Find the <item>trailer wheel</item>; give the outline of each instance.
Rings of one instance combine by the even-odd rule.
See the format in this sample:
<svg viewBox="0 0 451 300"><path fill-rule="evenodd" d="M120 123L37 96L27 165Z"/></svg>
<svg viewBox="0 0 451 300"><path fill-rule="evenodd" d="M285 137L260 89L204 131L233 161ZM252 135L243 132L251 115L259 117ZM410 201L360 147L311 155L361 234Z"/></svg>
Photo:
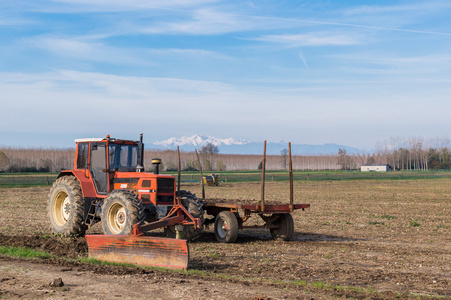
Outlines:
<svg viewBox="0 0 451 300"><path fill-rule="evenodd" d="M133 225L140 222L144 219L144 208L140 199L135 194L128 190L113 190L107 197L102 207L102 216L101 220L104 233L110 235L130 235L133 231Z"/></svg>
<svg viewBox="0 0 451 300"><path fill-rule="evenodd" d="M283 213L285 214L279 214L277 220L272 224L276 226L276 228L271 228L270 231L271 235L274 240L280 240L287 241L291 240L292 237L294 232L294 225L293 220L291 214L287 213Z"/></svg>
<svg viewBox="0 0 451 300"><path fill-rule="evenodd" d="M203 205L200 201L195 195L188 191L181 190L176 192L176 197L182 197L182 204L188 211L192 216L201 220L201 227L195 230L193 226L185 226L182 234L182 238L191 241L199 238L203 230L204 218L204 214ZM164 228L165 235L170 238L176 238L176 233L175 226L171 225Z"/></svg>
<svg viewBox="0 0 451 300"><path fill-rule="evenodd" d="M233 212L229 211L222 211L216 216L214 228L215 234L217 241L224 243L231 243L235 242L238 236L238 229L239 229L237 217Z"/></svg>
<svg viewBox="0 0 451 300"><path fill-rule="evenodd" d="M65 176L59 178L54 182L49 194L48 207L48 214L51 226L55 233L67 236L71 235L82 236L88 227L83 223L84 219L84 200L79 182L74 176Z"/></svg>

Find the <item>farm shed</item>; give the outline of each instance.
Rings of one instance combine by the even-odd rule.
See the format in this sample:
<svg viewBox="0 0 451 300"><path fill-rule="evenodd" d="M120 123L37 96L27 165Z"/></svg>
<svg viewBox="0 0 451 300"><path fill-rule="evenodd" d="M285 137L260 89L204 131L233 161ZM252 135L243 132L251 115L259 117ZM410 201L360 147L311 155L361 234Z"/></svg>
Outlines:
<svg viewBox="0 0 451 300"><path fill-rule="evenodd" d="M361 167L361 171L364 172L369 172L373 171L378 172L385 172L389 171L389 165L387 164L362 164Z"/></svg>

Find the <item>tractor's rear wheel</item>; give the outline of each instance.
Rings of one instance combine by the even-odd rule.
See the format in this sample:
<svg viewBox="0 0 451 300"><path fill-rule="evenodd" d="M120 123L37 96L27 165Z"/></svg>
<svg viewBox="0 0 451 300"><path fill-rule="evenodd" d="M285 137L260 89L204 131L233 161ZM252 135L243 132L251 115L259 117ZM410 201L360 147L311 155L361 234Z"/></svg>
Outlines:
<svg viewBox="0 0 451 300"><path fill-rule="evenodd" d="M102 207L102 216L101 221L104 233L110 235L130 235L133 231L133 225L140 222L144 219L144 208L140 199L133 192L126 190L113 190L106 198Z"/></svg>
<svg viewBox="0 0 451 300"><path fill-rule="evenodd" d="M291 214L287 213L283 213L285 214L279 214L277 219L276 220L273 224L276 228L271 228L270 231L271 235L274 240L280 240L287 241L291 240L292 237L294 232L294 223Z"/></svg>
<svg viewBox="0 0 451 300"><path fill-rule="evenodd" d="M238 221L236 216L233 212L229 211L222 211L216 216L215 221L214 230L217 241L223 243L234 243L238 236L238 232L239 228Z"/></svg>
<svg viewBox="0 0 451 300"><path fill-rule="evenodd" d="M182 204L194 218L199 218L201 221L201 227L196 229L192 226L184 226L184 229L182 233L182 238L191 241L199 238L203 230L204 218L204 214L203 205L200 201L195 195L188 191L181 190L176 192L176 197L182 197ZM170 238L176 238L176 232L175 227L174 225L168 226L164 228L165 235Z"/></svg>
<svg viewBox="0 0 451 300"><path fill-rule="evenodd" d="M80 236L84 235L87 227L84 223L84 201L79 181L74 176L65 176L59 178L54 182L49 194L48 209L48 214L51 226L55 233L67 236L72 235Z"/></svg>

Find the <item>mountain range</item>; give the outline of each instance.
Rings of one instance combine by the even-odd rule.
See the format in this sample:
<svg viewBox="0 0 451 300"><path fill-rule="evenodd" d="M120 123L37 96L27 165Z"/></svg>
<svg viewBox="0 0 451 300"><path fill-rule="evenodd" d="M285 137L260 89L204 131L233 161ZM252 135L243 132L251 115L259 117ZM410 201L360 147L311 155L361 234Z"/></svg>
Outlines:
<svg viewBox="0 0 451 300"><path fill-rule="evenodd" d="M236 140L232 138L222 139L208 136L194 135L189 137L185 136L178 138L174 137L166 140L154 142L152 145L148 145L147 148L163 150L176 150L178 145L181 151L193 151L196 149L200 150L202 146L206 145L210 143L218 147L220 154L262 154L264 142L254 142L242 140ZM299 144L292 144L291 145L293 155L310 155L333 154L337 154L340 149L345 149L348 154L353 154L364 153L363 150L343 145L329 143L321 145ZM282 142L267 142L267 155L279 155L283 149L288 149L288 142L280 141Z"/></svg>

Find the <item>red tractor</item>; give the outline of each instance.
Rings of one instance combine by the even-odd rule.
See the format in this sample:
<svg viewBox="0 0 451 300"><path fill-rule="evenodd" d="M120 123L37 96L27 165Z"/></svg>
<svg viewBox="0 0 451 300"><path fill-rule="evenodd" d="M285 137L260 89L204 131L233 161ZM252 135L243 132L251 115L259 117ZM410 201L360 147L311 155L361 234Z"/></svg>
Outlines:
<svg viewBox="0 0 451 300"><path fill-rule="evenodd" d="M61 171L51 189L48 204L48 213L53 231L60 234L82 236L89 227L100 220L105 235L129 235L133 233L134 225L139 224L143 227L145 223L155 224L151 229L164 227L167 237L176 237L176 225L184 225L180 231L185 239L193 239L202 232L204 210L201 202L191 193L184 191L176 191L176 184L173 176L159 174L160 159L153 159L154 169L153 173L144 172L144 146L141 133L140 141L114 139L109 136L103 138L75 139L77 145L73 170ZM171 222L163 221L168 219L177 203L185 208L178 210L179 217Z"/></svg>

